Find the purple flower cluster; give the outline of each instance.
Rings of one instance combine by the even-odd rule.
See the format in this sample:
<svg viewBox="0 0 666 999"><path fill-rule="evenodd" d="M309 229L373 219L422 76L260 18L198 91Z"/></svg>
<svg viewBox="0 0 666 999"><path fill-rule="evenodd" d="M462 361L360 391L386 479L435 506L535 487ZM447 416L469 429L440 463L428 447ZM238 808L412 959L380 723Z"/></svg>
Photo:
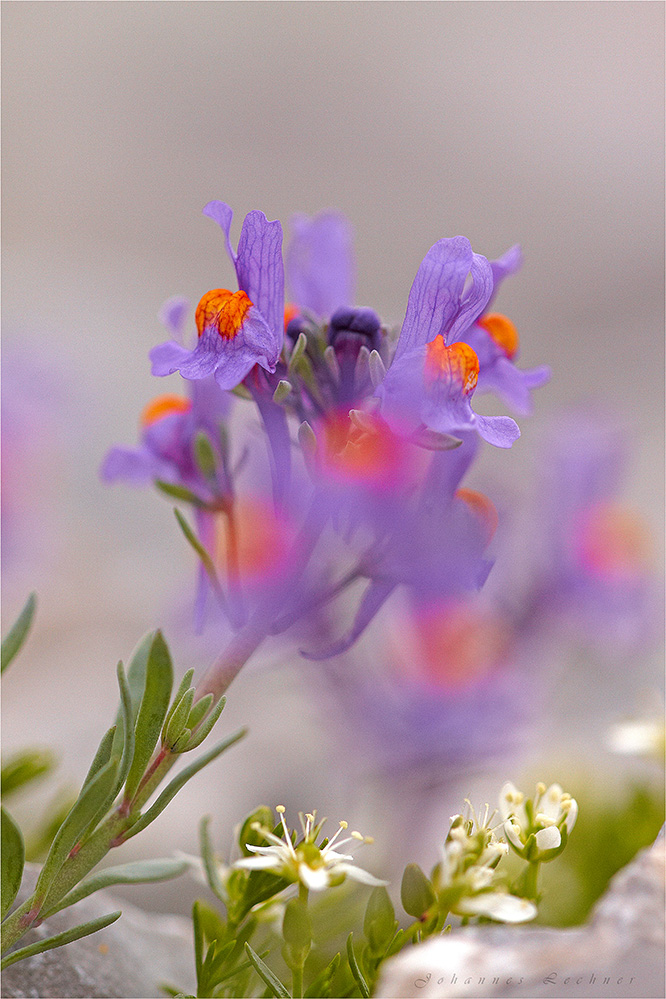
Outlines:
<svg viewBox="0 0 666 999"><path fill-rule="evenodd" d="M233 212L225 203L213 201L203 211L221 227L239 289L214 288L202 297L194 313L196 342L186 346L189 306L181 299L171 299L161 316L174 339L151 350L152 371L158 377L180 372L189 387L188 397L164 395L145 407L139 448L112 448L103 463L103 478L141 483L155 480L195 507L197 535L210 560L201 577L197 607L200 622L211 585L211 565L218 576L212 586L234 629L261 615L266 630L280 630L301 617L322 622L322 609L350 587L359 594L348 632L311 650L314 657L335 655L352 645L396 589L404 586L419 604L480 589L492 565L486 555L490 502L473 502L460 483L477 451L477 436L499 447L510 447L520 432L509 417L483 417L472 410L471 399L478 384L526 411L529 389L546 381L547 369L523 373L514 365L518 337L509 319L484 312L503 279L521 264L518 247L493 263L473 251L465 237L439 240L427 253L413 281L401 330L396 340L374 310L355 306L353 244L349 223L336 213L296 217L285 258L292 299L285 310L282 226L256 210L245 216L236 252L229 239ZM232 393L253 400L266 434L273 495L268 501L262 481L248 489L227 432Z"/></svg>

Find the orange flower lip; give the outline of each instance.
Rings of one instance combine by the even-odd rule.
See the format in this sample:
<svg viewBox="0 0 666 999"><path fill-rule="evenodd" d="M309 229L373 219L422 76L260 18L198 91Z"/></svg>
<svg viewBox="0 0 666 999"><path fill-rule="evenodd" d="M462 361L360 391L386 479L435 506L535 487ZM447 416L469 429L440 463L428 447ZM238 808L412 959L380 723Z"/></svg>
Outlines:
<svg viewBox="0 0 666 999"><path fill-rule="evenodd" d="M227 289L219 288L207 292L201 299L196 309L195 320L199 337L206 328L215 327L222 338L226 340L232 340L238 333L242 326L248 311L253 305L245 292L241 290L234 293Z"/></svg>
<svg viewBox="0 0 666 999"><path fill-rule="evenodd" d="M498 313L489 313L477 319L477 324L488 333L496 345L500 347L509 359L513 358L517 352L519 345L519 339L517 331L514 325L505 315Z"/></svg>
<svg viewBox="0 0 666 999"><path fill-rule="evenodd" d="M435 382L441 380L460 386L464 395L470 395L474 390L478 381L479 369L479 361L475 352L467 343L459 342L447 346L443 337L440 333L434 340L426 345L426 354L424 372L426 384L431 385Z"/></svg>
<svg viewBox="0 0 666 999"><path fill-rule="evenodd" d="M455 497L463 501L482 524L486 535L487 543L491 541L496 531L499 521L498 513L495 506L489 498L482 493L465 488L461 488L456 491Z"/></svg>
<svg viewBox="0 0 666 999"><path fill-rule="evenodd" d="M363 430L354 424L348 414L341 411L331 415L323 424L323 438L325 461L329 471L346 479L378 485L394 481L406 459L405 450L398 439L384 422L369 414L365 414Z"/></svg>
<svg viewBox="0 0 666 999"><path fill-rule="evenodd" d="M147 427L167 416L177 413L187 413L191 408L191 400L174 394L164 394L154 399L146 405L141 414L140 421L141 426Z"/></svg>

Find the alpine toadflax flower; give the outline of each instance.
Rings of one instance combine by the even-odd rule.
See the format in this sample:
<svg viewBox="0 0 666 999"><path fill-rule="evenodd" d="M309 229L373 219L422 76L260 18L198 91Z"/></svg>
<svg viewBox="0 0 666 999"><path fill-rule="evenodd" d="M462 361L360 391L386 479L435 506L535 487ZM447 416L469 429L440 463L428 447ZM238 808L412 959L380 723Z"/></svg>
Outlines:
<svg viewBox="0 0 666 999"><path fill-rule="evenodd" d="M556 783L546 787L545 783L538 782L534 799L528 799L510 782L506 782L500 793L499 809L503 822L504 832L510 845L521 856L532 863L554 859L564 848L576 821L578 810L577 802Z"/></svg>
<svg viewBox="0 0 666 999"><path fill-rule="evenodd" d="M510 894L496 874L496 868L508 851L508 845L495 837L495 830L489 826L496 812L489 816L489 810L487 805L483 819L480 823L468 801L471 818L465 818L461 815L452 816L450 829L442 851L442 859L437 869L437 886L440 903L445 905L449 912L465 917L472 916L483 916L500 922L517 923L529 921L537 916L537 909L533 902Z"/></svg>
<svg viewBox="0 0 666 999"><path fill-rule="evenodd" d="M343 882L347 876L361 883L375 887L387 884L354 864L352 855L340 853L339 848L348 842L373 843L372 837L366 837L355 831L343 839L338 838L348 827L347 822L341 821L338 830L329 842L323 839L318 846L316 842L325 820L316 823L316 813L299 814L303 837L297 842L297 833L288 829L284 815L284 806L276 806L283 829L283 836L279 837L260 823L254 823L252 828L261 833L270 845L258 846L247 844L246 848L255 855L237 860L234 866L248 870L266 870L313 891L320 891Z"/></svg>
<svg viewBox="0 0 666 999"><path fill-rule="evenodd" d="M213 375L220 388L227 390L236 387L257 364L269 372L275 372L283 341L284 303L284 275L282 259L282 229L279 221L268 221L262 211L252 211L245 217L236 254L232 248L229 235L233 212L227 204L213 200L203 209L204 213L218 223L224 232L228 252L236 271L239 288L236 292L223 288L213 289L202 296L194 316L199 340L192 351L174 341L157 346L150 353L153 375L164 376L179 370L184 378L196 380Z"/></svg>
<svg viewBox="0 0 666 999"><path fill-rule="evenodd" d="M475 413L471 407L471 399L479 378L479 359L475 351L464 341L466 332L479 317L490 298L493 288L492 268L486 257L473 253L468 240L463 237L439 240L427 253L419 268L410 292L406 313L391 366L376 392L382 401L382 412L388 418L411 419L416 423L421 422L434 431L451 434L474 429L485 441L500 447L510 447L520 434L516 423L508 417L486 417ZM467 287L468 275L472 283Z"/></svg>

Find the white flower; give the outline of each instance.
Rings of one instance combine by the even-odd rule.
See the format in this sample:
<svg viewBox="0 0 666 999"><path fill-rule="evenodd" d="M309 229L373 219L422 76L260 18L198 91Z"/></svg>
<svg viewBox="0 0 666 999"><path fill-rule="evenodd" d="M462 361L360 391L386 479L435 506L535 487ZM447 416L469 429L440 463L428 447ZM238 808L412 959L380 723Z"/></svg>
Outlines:
<svg viewBox="0 0 666 999"><path fill-rule="evenodd" d="M530 837L534 835L534 841L539 852L544 853L558 849L562 844L562 834L566 830L567 835L572 831L578 814L578 803L555 782L548 787L542 783L537 784L535 798L530 802L512 783L508 782L503 786L500 795L499 808L503 821L504 832L508 840L518 853L523 855ZM529 856L534 861L540 858Z"/></svg>
<svg viewBox="0 0 666 999"><path fill-rule="evenodd" d="M256 855L236 861L234 866L243 869L269 871L294 883L299 882L312 891L321 891L332 885L341 883L347 877L370 886L383 886L388 883L378 879L354 864L352 855L337 852L339 847L353 840L363 843L373 843L372 838L353 831L346 839L337 840L341 833L348 828L348 823L341 821L337 832L325 846L318 846L315 842L324 823L315 823L316 813L300 814L303 837L296 844L286 824L284 806L276 806L284 829L282 839L258 823L256 827L271 845L267 846L255 846L247 843L247 849Z"/></svg>
<svg viewBox="0 0 666 999"><path fill-rule="evenodd" d="M606 744L611 751L619 754L646 757L654 757L661 761L663 760L666 737L664 722L663 718L648 718L628 720L614 724L609 730L606 740Z"/></svg>

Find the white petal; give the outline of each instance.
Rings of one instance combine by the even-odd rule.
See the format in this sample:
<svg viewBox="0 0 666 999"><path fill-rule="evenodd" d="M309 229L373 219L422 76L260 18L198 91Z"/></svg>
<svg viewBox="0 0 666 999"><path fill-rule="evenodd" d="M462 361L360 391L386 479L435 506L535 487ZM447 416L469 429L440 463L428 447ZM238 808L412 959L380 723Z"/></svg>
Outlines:
<svg viewBox="0 0 666 999"><path fill-rule="evenodd" d="M535 838L537 846L540 850L544 851L557 848L561 843L561 835L557 826L549 826L537 832Z"/></svg>
<svg viewBox="0 0 666 999"><path fill-rule="evenodd" d="M547 789L539 800L538 805L538 810L556 823L561 816L561 801L563 792L560 784L554 783Z"/></svg>
<svg viewBox="0 0 666 999"><path fill-rule="evenodd" d="M515 805L511 802L508 799L519 792L512 782L506 782L501 789L499 799L499 808L500 814L503 820L508 819L509 815L514 813L515 809Z"/></svg>
<svg viewBox="0 0 666 999"><path fill-rule="evenodd" d="M470 898L461 900L457 908L458 913L465 915L482 915L501 922L512 923L526 922L534 918L537 914L537 909L533 902L505 893L497 892L489 892Z"/></svg>
<svg viewBox="0 0 666 999"><path fill-rule="evenodd" d="M252 857L243 858L234 862L234 867L252 870L266 870L271 869L280 870L283 865L279 858L273 855L256 855Z"/></svg>
<svg viewBox="0 0 666 999"><path fill-rule="evenodd" d="M326 888L330 884L329 873L324 867L315 868L311 868L305 863L299 864L299 878L306 887L314 891L320 891Z"/></svg>
<svg viewBox="0 0 666 999"><path fill-rule="evenodd" d="M571 798L571 803L565 822L568 834L572 831L576 821L578 813L578 805L576 799Z"/></svg>
<svg viewBox="0 0 666 999"><path fill-rule="evenodd" d="M518 850L522 850L524 846L520 838L520 828L510 820L504 823L504 831L507 838Z"/></svg>
<svg viewBox="0 0 666 999"><path fill-rule="evenodd" d="M364 884L372 886L386 886L389 882L378 879L366 871L352 864L340 863L336 868L336 872L343 873L352 879Z"/></svg>

